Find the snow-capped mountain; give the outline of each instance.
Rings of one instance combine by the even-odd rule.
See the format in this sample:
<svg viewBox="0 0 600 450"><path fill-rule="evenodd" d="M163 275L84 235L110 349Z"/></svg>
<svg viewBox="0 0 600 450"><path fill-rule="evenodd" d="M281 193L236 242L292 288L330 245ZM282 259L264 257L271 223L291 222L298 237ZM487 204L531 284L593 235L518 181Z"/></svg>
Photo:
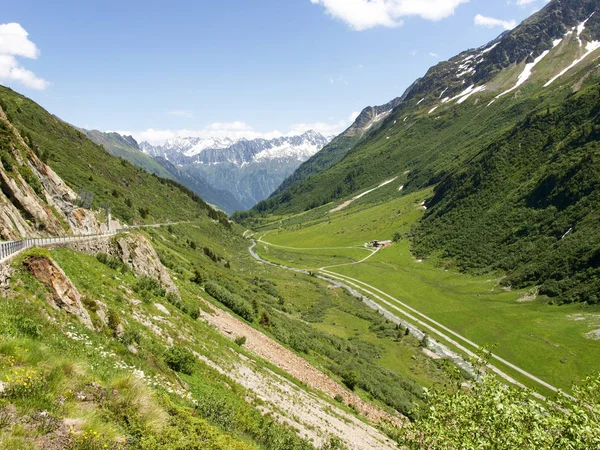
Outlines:
<svg viewBox="0 0 600 450"><path fill-rule="evenodd" d="M140 143L140 150L151 156L179 179L185 179L188 186L194 189L189 180L202 179L216 189L232 193L238 203L233 209L230 200L227 205L218 205L230 212L234 209L247 209L270 195L284 179L296 170L298 166L322 149L331 139L311 130L297 136L289 136L272 139L248 139L177 137L166 141L163 145L155 146L146 142Z"/></svg>
<svg viewBox="0 0 600 450"><path fill-rule="evenodd" d="M329 139L314 131L310 130L299 136L282 137L269 140L263 139L246 140L248 139L212 138L177 137L166 141L164 145L154 146L145 141L140 146L142 151L154 157L162 157L177 165L200 164L215 164L230 163L236 166L241 166L256 161L279 159L304 161L313 155L329 142Z"/></svg>
<svg viewBox="0 0 600 450"><path fill-rule="evenodd" d="M287 189L327 170L341 161L359 142L398 122L409 128L413 118L423 114L434 118L446 110L465 104L478 103L482 97L486 98L485 106L497 105L501 99L520 94L520 90L528 88L532 83L542 83L544 89L555 88L568 75L598 60L600 49L600 0L553 0L514 29L503 33L494 40L480 47L464 51L449 60L440 62L429 69L423 77L419 78L400 96L383 105L366 107L347 130L335 138L320 152L314 155L279 186L273 196L283 194ZM392 117L398 115L401 110L404 117Z"/></svg>
<svg viewBox="0 0 600 450"><path fill-rule="evenodd" d="M153 157L158 156L169 159L170 156L176 157L180 154L187 156L194 156L207 149L225 149L244 139L216 138L180 137L176 137L166 141L163 145L154 146L145 141L140 144L140 149L145 153Z"/></svg>

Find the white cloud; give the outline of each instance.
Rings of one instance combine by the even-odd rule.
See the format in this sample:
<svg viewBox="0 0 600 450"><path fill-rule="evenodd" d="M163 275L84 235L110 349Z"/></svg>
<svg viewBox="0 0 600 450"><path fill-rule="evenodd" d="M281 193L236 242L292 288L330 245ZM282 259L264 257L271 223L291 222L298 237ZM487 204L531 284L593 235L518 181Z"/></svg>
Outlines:
<svg viewBox="0 0 600 450"><path fill-rule="evenodd" d="M537 1L538 0L516 0L516 5L520 6L524 6L528 5Z"/></svg>
<svg viewBox="0 0 600 450"><path fill-rule="evenodd" d="M479 26L482 26L490 28L501 27L505 29L505 30L509 30L513 29L516 25L516 20L503 20L490 17L484 16L480 14L477 14L474 19L474 23Z"/></svg>
<svg viewBox="0 0 600 450"><path fill-rule="evenodd" d="M433 52L429 52L429 56L436 58L439 56L437 53Z"/></svg>
<svg viewBox="0 0 600 450"><path fill-rule="evenodd" d="M320 4L325 8L328 14L347 23L352 28L359 31L379 26L388 27L396 27L402 25L401 17L416 16L429 20L440 20L452 15L457 7L461 4L469 2L469 0L309 0L314 4Z"/></svg>
<svg viewBox="0 0 600 450"><path fill-rule="evenodd" d="M301 134L309 130L313 130L318 132L325 136L337 135L344 131L358 116L360 112L353 112L347 119L332 123L321 122L307 123L300 123L291 125L288 131L284 132L276 130L265 132L261 132L256 130L251 126L242 121L226 122L218 122L212 123L201 129L183 129L175 130L155 129L151 128L143 131L116 131L120 134L125 135L131 135L139 142L146 141L154 145L162 145L166 140L178 137L223 138L227 137L232 138L238 138L255 139L259 138L268 139L272 139L283 136L292 136Z"/></svg>
<svg viewBox="0 0 600 450"><path fill-rule="evenodd" d="M50 84L45 80L38 77L32 72L22 67L17 60L16 56L35 59L39 56L39 50L33 42L29 40L27 31L18 23L9 23L7 24L0 24L0 82L17 82L29 88L41 90L45 89Z"/></svg>

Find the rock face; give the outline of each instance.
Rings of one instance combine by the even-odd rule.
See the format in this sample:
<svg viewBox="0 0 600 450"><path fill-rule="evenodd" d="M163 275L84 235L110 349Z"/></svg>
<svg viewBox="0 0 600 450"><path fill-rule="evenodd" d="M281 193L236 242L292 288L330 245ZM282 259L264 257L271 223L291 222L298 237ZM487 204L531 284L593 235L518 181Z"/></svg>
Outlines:
<svg viewBox="0 0 600 450"><path fill-rule="evenodd" d="M0 122L5 130L5 138L0 149L2 156L0 162L0 238L10 240L18 240L26 237L61 236L71 232L76 235L100 233L108 231L108 225L99 222L94 212L76 206L77 195L50 167L40 160L8 119L4 112L0 107ZM120 223L111 223L111 229L120 228Z"/></svg>
<svg viewBox="0 0 600 450"><path fill-rule="evenodd" d="M24 260L24 263L35 278L50 289L51 293L48 299L52 307L65 311L76 316L90 329L94 329L89 315L81 301L81 295L71 281L64 272L53 260L48 257L38 256L30 256Z"/></svg>
<svg viewBox="0 0 600 450"><path fill-rule="evenodd" d="M132 269L137 276L148 276L158 281L169 292L179 295L178 290L165 267L162 264L156 252L146 237L140 234L131 234L118 237L115 241L115 247L111 253L119 258Z"/></svg>
<svg viewBox="0 0 600 450"><path fill-rule="evenodd" d="M131 233L110 237L96 237L83 241L67 242L56 245L50 248L67 248L95 256L99 253L106 253L123 261L138 276L147 276L156 280L169 292L179 295L178 289L173 282L168 271L162 264L156 252L149 241L144 235L136 233Z"/></svg>
<svg viewBox="0 0 600 450"><path fill-rule="evenodd" d="M9 264L0 264L0 296L6 296L6 294L10 288L10 282L12 275L13 271Z"/></svg>

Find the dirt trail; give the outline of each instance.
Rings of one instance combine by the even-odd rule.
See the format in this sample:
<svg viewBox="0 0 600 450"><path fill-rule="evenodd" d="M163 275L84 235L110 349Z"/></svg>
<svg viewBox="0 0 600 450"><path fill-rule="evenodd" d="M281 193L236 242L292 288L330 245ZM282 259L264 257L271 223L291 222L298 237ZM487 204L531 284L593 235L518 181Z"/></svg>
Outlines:
<svg viewBox="0 0 600 450"><path fill-rule="evenodd" d="M272 339L229 314L223 311L215 309L215 314L202 313L202 318L214 326L223 334L232 338L246 336L244 347L314 389L319 390L333 397L339 395L344 399L344 403L348 405L353 404L361 414L376 423L386 420L401 426L405 419L398 415L392 415L364 401L354 393L349 391L301 358Z"/></svg>
<svg viewBox="0 0 600 450"><path fill-rule="evenodd" d="M386 185L391 183L397 179L399 178L397 177L394 178L386 181L374 188L364 192L342 203L342 204L335 208L329 211L329 213L334 213L342 210L349 206L351 203L376 190Z"/></svg>
<svg viewBox="0 0 600 450"><path fill-rule="evenodd" d="M326 269L336 267L332 266L318 269L326 276L347 284L356 289L366 294L371 298L376 298L387 306L407 317L413 322L428 330L459 349L470 357L477 357L476 353L468 349L452 338L452 336L476 349L481 348L477 344L427 316L383 291L362 281L336 272L332 272ZM560 392L557 388L504 359L490 352L486 352L489 356L537 383L554 392ZM488 368L510 383L524 388L524 385L488 362ZM444 346L440 346L447 355L457 355ZM254 245L249 248L250 253L256 258L264 262L253 250ZM279 268L290 270L297 270L278 264ZM541 399L546 399L540 394L534 392L535 396ZM391 303L380 296L386 297L394 303ZM370 259L371 255L358 263ZM570 397L567 393L560 393L566 397ZM262 241L269 246L269 243ZM460 362L463 358L459 357Z"/></svg>

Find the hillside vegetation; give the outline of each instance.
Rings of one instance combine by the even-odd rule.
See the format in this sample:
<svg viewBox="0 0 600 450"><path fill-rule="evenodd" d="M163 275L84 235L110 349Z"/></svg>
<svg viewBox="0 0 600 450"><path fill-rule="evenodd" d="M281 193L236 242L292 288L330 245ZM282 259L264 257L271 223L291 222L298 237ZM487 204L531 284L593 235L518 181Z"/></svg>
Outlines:
<svg viewBox="0 0 600 450"><path fill-rule="evenodd" d="M108 204L111 208L114 216L128 223L147 222L157 222L169 220L185 220L200 217L210 213L217 218L224 215L214 211L199 197L171 180L160 178L134 166L124 159L114 157L79 131L49 113L32 101L8 88L0 86L0 105L27 145L45 162L77 193L89 193L93 195L92 208L97 209ZM2 155L9 150L1 149Z"/></svg>
<svg viewBox="0 0 600 450"><path fill-rule="evenodd" d="M118 133L102 132L95 130L87 130L81 129L80 131L86 135L91 140L96 143L103 146L108 152L114 156L125 159L137 166L142 168L148 172L164 178L175 179L173 175L160 164L148 155L141 151L138 144L132 136L122 136Z"/></svg>
<svg viewBox="0 0 600 450"><path fill-rule="evenodd" d="M517 287L540 285L540 293L564 302L583 302L595 304L600 302L600 231L598 227L600 200L600 88L595 84L573 96L555 109L539 110L531 114L508 133L483 150L464 167L443 180L436 188L434 196L427 204L431 208L414 232L415 250L422 256L441 250L441 256L448 261L454 261L460 269L481 272L500 270L510 273L503 283Z"/></svg>

